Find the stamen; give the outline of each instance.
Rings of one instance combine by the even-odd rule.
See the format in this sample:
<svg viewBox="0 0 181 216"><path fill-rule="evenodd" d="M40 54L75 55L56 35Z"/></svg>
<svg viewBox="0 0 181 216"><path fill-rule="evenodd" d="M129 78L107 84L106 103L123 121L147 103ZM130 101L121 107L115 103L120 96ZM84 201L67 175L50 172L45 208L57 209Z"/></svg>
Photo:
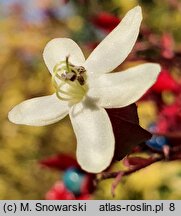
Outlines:
<svg viewBox="0 0 181 216"><path fill-rule="evenodd" d="M54 70L53 68L52 81L53 85L55 88L57 97L61 100L68 101L73 104L78 102L82 100L87 91L87 87L85 83L86 78L86 71L84 67L80 66L75 66L68 61L69 57L66 57L66 61L62 61L55 65Z"/></svg>

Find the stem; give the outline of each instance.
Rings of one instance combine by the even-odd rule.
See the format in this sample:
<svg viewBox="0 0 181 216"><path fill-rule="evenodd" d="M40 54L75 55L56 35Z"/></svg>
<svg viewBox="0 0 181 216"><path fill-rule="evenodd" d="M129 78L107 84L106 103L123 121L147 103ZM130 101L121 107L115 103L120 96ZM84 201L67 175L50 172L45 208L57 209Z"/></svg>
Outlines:
<svg viewBox="0 0 181 216"><path fill-rule="evenodd" d="M103 173L95 180L95 184L97 184L99 180L100 181L105 179L114 178L114 181L112 185L111 191L113 198L115 195L115 193L114 192L119 183L122 179L123 176L127 176L144 168L152 164L162 160L165 157L162 156L155 158L152 158L152 160L147 160L149 161L144 163L146 164L143 164L135 166L132 168L126 171L121 171L108 173L108 172Z"/></svg>
<svg viewBox="0 0 181 216"><path fill-rule="evenodd" d="M111 172L109 174L108 172L102 173L98 180L100 181L101 180L112 178L113 178L117 177L120 173L121 172L122 174L122 176L126 176L131 174L144 168L152 164L162 160L163 158L163 156L157 158L153 158L153 160L151 161L149 161L143 165L139 165L132 168L126 171Z"/></svg>

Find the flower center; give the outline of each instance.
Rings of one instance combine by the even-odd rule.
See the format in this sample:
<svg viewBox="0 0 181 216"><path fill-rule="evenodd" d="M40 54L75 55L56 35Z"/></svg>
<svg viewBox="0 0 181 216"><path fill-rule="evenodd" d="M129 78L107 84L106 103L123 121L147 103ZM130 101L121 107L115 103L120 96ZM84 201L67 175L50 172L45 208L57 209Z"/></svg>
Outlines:
<svg viewBox="0 0 181 216"><path fill-rule="evenodd" d="M70 106L71 105L75 104L81 101L85 95L88 89L88 88L86 84L87 77L85 68L81 66L76 66L70 63L69 61L69 57L66 57L66 60L60 62L56 64L53 70L52 81L53 84L56 90L56 94L59 99L61 100L68 101Z"/></svg>

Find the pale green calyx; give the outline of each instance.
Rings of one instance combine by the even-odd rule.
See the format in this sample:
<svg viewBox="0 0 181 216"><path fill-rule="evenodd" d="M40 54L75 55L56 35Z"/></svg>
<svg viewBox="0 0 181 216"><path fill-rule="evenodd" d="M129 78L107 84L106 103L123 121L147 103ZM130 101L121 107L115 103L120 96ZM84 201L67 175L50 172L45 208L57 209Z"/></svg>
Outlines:
<svg viewBox="0 0 181 216"><path fill-rule="evenodd" d="M66 57L66 60L60 62L56 64L53 70L52 78L52 82L55 88L57 97L61 100L68 101L70 106L71 105L76 104L82 100L86 94L88 88L86 84L87 77L85 68L81 66L76 66L70 63L69 61L69 57Z"/></svg>

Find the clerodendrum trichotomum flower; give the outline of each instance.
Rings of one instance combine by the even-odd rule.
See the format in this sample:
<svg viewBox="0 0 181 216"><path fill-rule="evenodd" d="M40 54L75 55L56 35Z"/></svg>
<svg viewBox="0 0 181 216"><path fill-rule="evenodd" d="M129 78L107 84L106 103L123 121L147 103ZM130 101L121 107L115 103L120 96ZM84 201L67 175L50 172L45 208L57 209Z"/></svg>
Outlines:
<svg viewBox="0 0 181 216"><path fill-rule="evenodd" d="M111 122L104 108L118 108L126 106L138 100L152 85L155 81L160 70L159 64L147 63L133 67L121 72L109 73L125 60L132 49L138 36L142 17L141 7L137 6L128 12L121 22L95 49L86 61L82 52L76 43L70 39L66 38L57 38L52 40L46 45L43 55L45 62L52 76L52 81L56 91L53 95L35 98L23 102L12 109L9 113L9 120L17 124L22 124L36 126L41 126L54 123L62 119L69 114L77 140L77 159L81 167L88 172L97 173L102 171L107 168L110 164L114 154L115 142Z"/></svg>

